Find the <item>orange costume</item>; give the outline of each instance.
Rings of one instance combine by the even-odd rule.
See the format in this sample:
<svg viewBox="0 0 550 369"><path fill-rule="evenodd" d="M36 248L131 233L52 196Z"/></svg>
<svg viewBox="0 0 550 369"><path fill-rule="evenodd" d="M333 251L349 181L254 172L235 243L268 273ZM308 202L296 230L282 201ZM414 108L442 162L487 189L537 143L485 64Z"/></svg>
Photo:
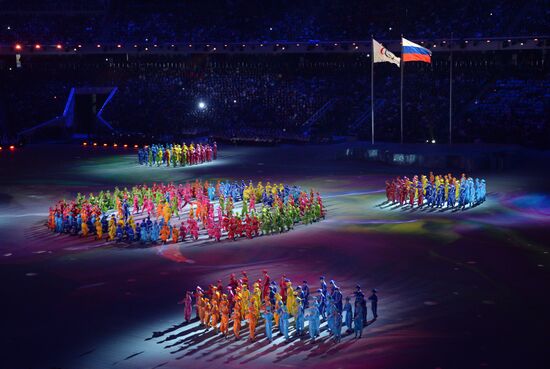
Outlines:
<svg viewBox="0 0 550 369"><path fill-rule="evenodd" d="M210 317L212 308L210 303L208 299L205 299L204 316L203 320L204 318L203 324L206 326L207 330L210 325Z"/></svg>
<svg viewBox="0 0 550 369"><path fill-rule="evenodd" d="M238 309L235 309L232 316L233 320L233 331L236 338L237 339L239 339L240 335L241 324L241 320L242 318L240 313Z"/></svg>
<svg viewBox="0 0 550 369"><path fill-rule="evenodd" d="M172 231L172 237L173 243L177 243L179 239L179 231L177 227L174 227Z"/></svg>
<svg viewBox="0 0 550 369"><path fill-rule="evenodd" d="M197 295L201 297L197 298L197 315L198 313L200 323L203 324L204 320L204 312L205 300L202 296L202 292Z"/></svg>
<svg viewBox="0 0 550 369"><path fill-rule="evenodd" d="M50 208L48 222L48 228L53 231L54 229L55 231L55 215L54 211Z"/></svg>
<svg viewBox="0 0 550 369"><path fill-rule="evenodd" d="M162 228L160 232L160 238L165 245L168 239L170 234L170 230L167 224L165 224Z"/></svg>
<svg viewBox="0 0 550 369"><path fill-rule="evenodd" d="M101 223L99 219L100 218L98 218L95 223L95 225L97 237L98 240L101 240L103 235L103 228Z"/></svg>
<svg viewBox="0 0 550 369"><path fill-rule="evenodd" d="M219 314L220 314L217 302L215 301L212 302L211 317L211 324L210 326L217 332L218 327L217 327L219 319Z"/></svg>
<svg viewBox="0 0 550 369"><path fill-rule="evenodd" d="M220 304L221 308L221 315L220 332L226 336L228 332L229 320L229 309L227 305Z"/></svg>
<svg viewBox="0 0 550 369"><path fill-rule="evenodd" d="M116 227L114 217L113 217L109 220L108 233L109 237L109 241L113 241L115 237L116 229Z"/></svg>
<svg viewBox="0 0 550 369"><path fill-rule="evenodd" d="M89 231L87 223L83 222L81 226L82 231L82 235L83 237L87 237Z"/></svg>
<svg viewBox="0 0 550 369"><path fill-rule="evenodd" d="M257 323L258 315L256 314L256 310L254 305L255 304L251 303L248 310L247 316L246 316L248 321L249 327L249 339L254 342L255 336L255 331Z"/></svg>
<svg viewBox="0 0 550 369"><path fill-rule="evenodd" d="M277 328L278 327L279 317L278 311L280 306L282 305L282 296L277 292L275 295L275 309L273 310L274 320L274 324Z"/></svg>
<svg viewBox="0 0 550 369"><path fill-rule="evenodd" d="M164 207L163 206L163 202L159 202L157 208L157 218L161 217L163 215L163 211Z"/></svg>

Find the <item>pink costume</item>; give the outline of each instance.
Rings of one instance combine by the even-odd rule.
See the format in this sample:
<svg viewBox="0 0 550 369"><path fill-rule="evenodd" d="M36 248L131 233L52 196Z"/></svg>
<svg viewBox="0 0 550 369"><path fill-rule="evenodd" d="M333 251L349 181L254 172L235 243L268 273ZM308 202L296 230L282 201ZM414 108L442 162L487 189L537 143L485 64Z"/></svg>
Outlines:
<svg viewBox="0 0 550 369"><path fill-rule="evenodd" d="M255 195L253 192L250 197L249 211L255 211L255 207L256 201Z"/></svg>
<svg viewBox="0 0 550 369"><path fill-rule="evenodd" d="M188 218L187 223L188 221L188 231L191 236L196 240L198 239L199 229L198 230L198 225L196 220L192 218Z"/></svg>
<svg viewBox="0 0 550 369"><path fill-rule="evenodd" d="M184 318L186 322L189 322L191 320L192 308L192 297L191 292L188 291L186 294L184 301Z"/></svg>
<svg viewBox="0 0 550 369"><path fill-rule="evenodd" d="M137 195L135 195L133 201L134 214L135 213L139 213L139 205Z"/></svg>

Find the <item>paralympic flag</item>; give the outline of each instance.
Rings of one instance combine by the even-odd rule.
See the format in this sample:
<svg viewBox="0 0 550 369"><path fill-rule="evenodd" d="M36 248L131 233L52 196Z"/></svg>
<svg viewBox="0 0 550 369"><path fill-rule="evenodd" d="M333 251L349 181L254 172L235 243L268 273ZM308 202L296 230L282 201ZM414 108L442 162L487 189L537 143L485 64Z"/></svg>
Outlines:
<svg viewBox="0 0 550 369"><path fill-rule="evenodd" d="M400 58L395 56L393 53L388 50L380 43L373 39L372 38L373 52L373 63L388 62L395 64L399 67L400 65Z"/></svg>
<svg viewBox="0 0 550 369"><path fill-rule="evenodd" d="M431 51L427 49L404 38L402 38L402 56L403 62L408 62L415 61L422 62L431 63Z"/></svg>

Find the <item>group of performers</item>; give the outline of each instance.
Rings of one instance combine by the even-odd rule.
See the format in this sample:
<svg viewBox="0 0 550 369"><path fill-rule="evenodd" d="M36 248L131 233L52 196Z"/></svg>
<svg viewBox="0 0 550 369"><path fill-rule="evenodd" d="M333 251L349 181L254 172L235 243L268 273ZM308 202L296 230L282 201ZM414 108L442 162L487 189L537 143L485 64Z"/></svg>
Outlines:
<svg viewBox="0 0 550 369"><path fill-rule="evenodd" d="M407 177L402 178L398 177L391 181L386 181L386 190L387 202L405 205L421 207L425 206L433 208L455 208L463 209L476 206L482 203L486 200L486 186L485 179L474 179L463 174L461 175L460 179L454 177L450 174L442 175L434 175L431 171L428 176L424 175L419 176L415 175L412 180Z"/></svg>
<svg viewBox="0 0 550 369"><path fill-rule="evenodd" d="M208 144L197 144L191 143L188 147L186 143L180 144L155 144L142 148L138 150L138 161L140 165L157 166L165 165L174 167L200 164L212 161L217 159L218 151L216 141L212 145Z"/></svg>
<svg viewBox="0 0 550 369"><path fill-rule="evenodd" d="M77 235L84 237L93 236L97 239L120 242L136 242L157 244L175 243L199 239L200 234L206 234L207 238L219 241L223 238L232 240L288 231L298 223L309 224L325 218L326 212L320 194L311 190L308 194L298 186L266 183L224 182L218 180L216 184L197 181L180 185L166 184L141 185L128 189L101 192L95 196L92 192L89 196L78 194L74 201L60 200L49 212L48 226L53 232Z"/></svg>
<svg viewBox="0 0 550 369"><path fill-rule="evenodd" d="M241 278L236 278L235 274L231 274L226 285L220 280L204 289L197 285L195 292L188 291L180 303L184 305L184 320L190 322L194 311L201 325L208 330L212 328L226 337L230 337L230 322L235 339L239 339L243 325L248 327L250 341L254 341L259 323L264 322L266 338L273 342L273 332L276 328L287 341L290 337L291 327L297 337L306 334L306 322L308 323L307 330L312 341L319 336L322 322L326 322L329 335L337 342L341 339L343 326L348 334L354 333L355 338L361 338L363 329L367 324L367 299L358 284L355 288L353 306L349 296L344 297L342 292L333 279L327 284L324 276L320 276L320 284L314 295L305 279L301 284L293 285L292 281L283 274L278 281L271 278L265 269L261 277L254 281L249 279L246 271L241 271ZM370 298L373 319L378 319L377 308L378 303L377 290L373 289Z"/></svg>

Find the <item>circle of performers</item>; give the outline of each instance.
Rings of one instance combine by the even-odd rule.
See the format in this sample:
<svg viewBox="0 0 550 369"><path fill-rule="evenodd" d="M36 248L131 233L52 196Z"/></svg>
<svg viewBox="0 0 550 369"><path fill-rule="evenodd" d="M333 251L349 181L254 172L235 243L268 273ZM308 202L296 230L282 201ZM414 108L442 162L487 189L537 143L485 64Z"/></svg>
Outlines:
<svg viewBox="0 0 550 369"><path fill-rule="evenodd" d="M319 192L305 192L299 186L265 183L225 182L219 181L215 184L196 180L194 183L178 184L159 184L134 186L131 190L115 188L113 192L103 191L96 195L92 193L87 196L80 194L72 201L61 200L49 210L48 227L51 231L85 237L93 236L98 240L103 240L132 243L137 242L144 244L175 243L199 239L200 235L207 235L208 239L219 241L223 238L233 240L289 231L297 224L310 224L325 218L326 212Z"/></svg>
<svg viewBox="0 0 550 369"><path fill-rule="evenodd" d="M434 175L431 171L428 176L424 175L419 176L415 175L412 180L407 177L402 178L398 177L390 181L386 180L386 195L387 199L386 203L399 204L402 206L436 208L452 208L461 209L472 208L482 203L486 200L486 184L485 179L474 179L463 174L459 179L454 177L450 174L442 175Z"/></svg>
<svg viewBox="0 0 550 369"><path fill-rule="evenodd" d="M266 338L272 343L275 330L288 341L291 335L298 337L308 335L313 342L325 328L334 341L339 342L342 336L342 328L348 334L354 334L354 338L361 338L364 327L367 326L367 300L371 302L372 320L377 320L378 296L375 288L370 297L366 298L358 284L352 296L345 296L334 280L326 281L324 276L320 277L318 289L312 291L306 280L296 286L286 275L282 275L278 281L270 277L267 271L263 270L261 278L251 282L246 271L241 271L241 277L237 278L234 273L230 275L226 285L220 280L204 289L197 285L195 292L187 291L185 296L178 304L184 304L184 320L189 323L194 312L199 322L206 330L211 330L228 338L232 335L238 340L244 329L248 328L248 340L254 341L260 324L264 324ZM350 297L354 297L353 306Z"/></svg>
<svg viewBox="0 0 550 369"><path fill-rule="evenodd" d="M155 144L142 148L138 150L138 163L142 165L159 167L164 164L167 167L179 167L202 164L216 160L218 155L218 148L215 141L212 145L208 144L197 144L191 143L188 147L186 143L180 144Z"/></svg>

